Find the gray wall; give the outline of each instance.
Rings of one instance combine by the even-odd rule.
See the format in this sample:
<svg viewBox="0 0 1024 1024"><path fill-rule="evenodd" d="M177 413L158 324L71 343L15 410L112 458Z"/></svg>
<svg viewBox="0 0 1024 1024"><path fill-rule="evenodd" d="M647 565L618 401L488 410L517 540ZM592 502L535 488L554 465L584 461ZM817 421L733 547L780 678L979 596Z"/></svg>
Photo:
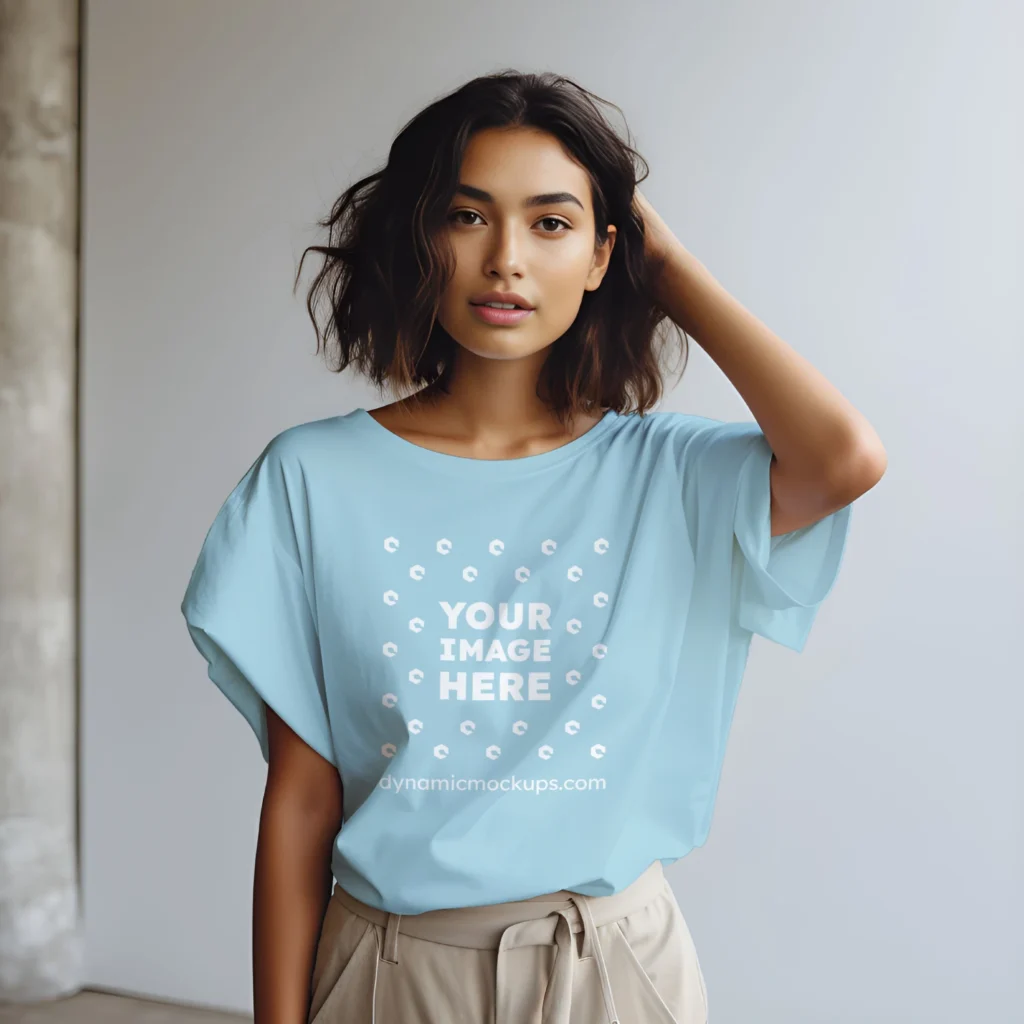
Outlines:
<svg viewBox="0 0 1024 1024"><path fill-rule="evenodd" d="M821 369L874 423L890 453L887 477L858 503L843 572L802 655L754 640L709 842L669 870L697 943L715 1024L1010 1021L1022 1019L1022 674L1014 640L1021 603L1021 234L1021 70L1022 8L1013 4L934 2L523 3L500 12L468 1L394 4L93 0L86 25L83 366L83 868L89 981L100 987L240 1009L250 1008L250 897L264 766L247 724L209 682L177 610L198 546L222 499L273 434L287 425L382 402L370 387L324 370L293 276L302 246L321 239L313 224L348 182L378 165L399 126L424 104L473 75L507 66L561 70L620 105L653 172L643 189L683 241L738 298ZM695 347L689 371L662 406L736 420L750 415L722 373Z"/></svg>

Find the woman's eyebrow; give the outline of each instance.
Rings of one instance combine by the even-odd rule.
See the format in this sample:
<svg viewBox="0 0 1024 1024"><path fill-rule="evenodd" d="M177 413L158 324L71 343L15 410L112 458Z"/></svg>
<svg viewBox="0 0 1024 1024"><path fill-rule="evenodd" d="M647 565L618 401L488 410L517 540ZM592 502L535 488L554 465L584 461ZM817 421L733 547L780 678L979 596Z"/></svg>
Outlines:
<svg viewBox="0 0 1024 1024"><path fill-rule="evenodd" d="M524 200L522 206L528 207L566 203L575 203L581 209L585 209L579 199L569 192L562 191L531 196ZM467 184L459 183L455 193L485 202L491 203L495 200L491 194L483 190Z"/></svg>

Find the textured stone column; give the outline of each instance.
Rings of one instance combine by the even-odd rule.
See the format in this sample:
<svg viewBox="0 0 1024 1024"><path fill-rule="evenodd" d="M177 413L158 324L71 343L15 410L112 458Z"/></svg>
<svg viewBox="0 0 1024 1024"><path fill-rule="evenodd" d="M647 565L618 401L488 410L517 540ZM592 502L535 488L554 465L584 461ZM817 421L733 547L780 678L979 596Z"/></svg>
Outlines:
<svg viewBox="0 0 1024 1024"><path fill-rule="evenodd" d="M0 1002L29 1002L75 992L81 987L82 962L77 871L76 500L76 447L78 9L74 0L0 0Z"/></svg>

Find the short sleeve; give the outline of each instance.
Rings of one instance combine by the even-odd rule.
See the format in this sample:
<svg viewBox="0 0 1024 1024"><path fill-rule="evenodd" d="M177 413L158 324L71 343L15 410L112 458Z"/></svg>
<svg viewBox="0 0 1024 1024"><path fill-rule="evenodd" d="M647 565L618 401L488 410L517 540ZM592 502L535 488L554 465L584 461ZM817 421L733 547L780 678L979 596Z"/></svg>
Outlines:
<svg viewBox="0 0 1024 1024"><path fill-rule="evenodd" d="M728 588L728 602L734 624L801 653L820 606L831 590L840 570L849 529L851 509L849 504L814 523L782 535L771 537L770 465L774 453L757 423L706 421L689 442L684 472L684 492L687 518L698 568L717 573Z"/></svg>
<svg viewBox="0 0 1024 1024"><path fill-rule="evenodd" d="M208 676L243 715L256 734L265 761L270 761L265 707L269 706L300 738L324 758L335 764L316 621L301 565L293 510L303 505L301 473L290 472L271 441L224 502L207 533L180 607L192 640L208 665Z"/></svg>

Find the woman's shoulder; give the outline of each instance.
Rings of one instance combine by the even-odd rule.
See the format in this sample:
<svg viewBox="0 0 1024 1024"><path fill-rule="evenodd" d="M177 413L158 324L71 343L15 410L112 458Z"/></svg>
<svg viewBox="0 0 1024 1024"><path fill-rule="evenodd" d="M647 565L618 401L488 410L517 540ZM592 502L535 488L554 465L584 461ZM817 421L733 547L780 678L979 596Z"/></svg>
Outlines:
<svg viewBox="0 0 1024 1024"><path fill-rule="evenodd" d="M629 423L643 440L649 442L669 442L675 444L684 445L696 436L725 431L742 430L748 427L746 423L723 421L707 416L674 410L659 409L640 414L636 412L622 416L624 423Z"/></svg>
<svg viewBox="0 0 1024 1024"><path fill-rule="evenodd" d="M336 451L339 442L343 444L346 438L354 435L361 408L345 414L338 414L295 423L280 430L271 436L264 446L263 455L279 461L292 461L314 456L329 447Z"/></svg>

